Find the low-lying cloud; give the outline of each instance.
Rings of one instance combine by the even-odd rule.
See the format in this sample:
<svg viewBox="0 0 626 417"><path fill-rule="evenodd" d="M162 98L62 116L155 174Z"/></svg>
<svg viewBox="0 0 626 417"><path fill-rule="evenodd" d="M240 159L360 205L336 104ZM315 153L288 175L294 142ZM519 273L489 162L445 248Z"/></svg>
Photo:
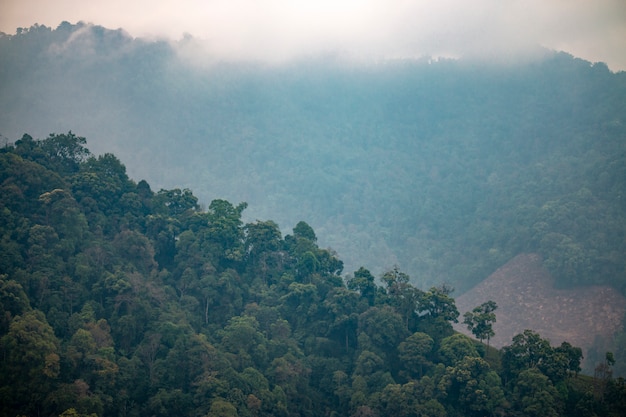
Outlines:
<svg viewBox="0 0 626 417"><path fill-rule="evenodd" d="M626 4L621 0L474 0L398 0L393 2L378 0L168 0L162 1L92 0L88 2L80 0L2 0L3 11L0 15L0 30L12 34L18 26L27 27L35 23L56 27L62 21L86 21L113 29L121 27L135 36L163 36L178 40L186 33L205 42L206 49L214 56L227 59L251 59L281 61L300 56L336 53L359 57L469 56L511 58L530 52L538 45L568 52L588 60L606 62L614 70L626 70Z"/></svg>

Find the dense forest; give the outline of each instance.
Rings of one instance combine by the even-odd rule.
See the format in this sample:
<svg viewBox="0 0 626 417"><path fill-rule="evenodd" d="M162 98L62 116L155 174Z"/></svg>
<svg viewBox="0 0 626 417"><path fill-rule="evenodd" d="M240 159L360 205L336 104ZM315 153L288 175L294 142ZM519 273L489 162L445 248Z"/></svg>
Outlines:
<svg viewBox="0 0 626 417"><path fill-rule="evenodd" d="M135 182L128 177L124 164L111 153L94 156L86 147L86 140L69 132L37 140L27 135L0 150L0 394L0 416L401 416L622 416L626 414L626 382L612 377L613 353L597 365L594 377L579 375L581 350L565 342L555 347L530 329L514 337L501 352L489 347L489 323L494 321L498 306L488 302L461 316L447 286L441 285L425 290L415 287L407 274L394 267L377 278L364 267L343 276L343 263L332 250L319 248L314 228L300 220L286 236L272 220L242 221L247 204L215 199L204 210L190 189L152 189L146 181ZM451 323L463 318L485 344L454 332Z"/></svg>
<svg viewBox="0 0 626 417"><path fill-rule="evenodd" d="M89 138L94 154L113 153L128 166L131 177L147 179L157 189L192 189L204 208L215 198L250 203L241 221L272 218L281 226L293 225L303 218L314 228L322 246L335 249L350 272L375 258L371 271L378 276L398 265L421 290L449 283L460 295L521 252L538 252L561 287L608 283L626 295L626 72L613 73L602 63L593 64L560 52L545 51L533 60L506 65L450 60L423 60L356 63L337 57L313 58L274 67L254 62L219 62L199 53L191 36L174 43L129 37L124 31L67 22L54 29L37 25L0 38L0 132L7 142L15 142L25 132L44 138L48 133L74 131Z"/></svg>

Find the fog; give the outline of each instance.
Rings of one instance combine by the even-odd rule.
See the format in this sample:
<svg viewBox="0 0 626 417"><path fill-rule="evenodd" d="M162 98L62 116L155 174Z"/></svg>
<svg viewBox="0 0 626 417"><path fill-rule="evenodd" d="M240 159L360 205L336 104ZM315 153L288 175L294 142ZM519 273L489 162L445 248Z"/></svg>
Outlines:
<svg viewBox="0 0 626 417"><path fill-rule="evenodd" d="M281 62L298 57L325 54L341 54L359 58L391 58L425 56L470 57L510 60L525 56L539 46L564 51L593 62L606 62L612 70L626 70L626 6L622 0L522 1L480 0L472 2L457 0L402 0L391 3L380 0L309 1L297 0L216 0L210 1L184 0L154 2L143 0L134 1L22 0L3 0L0 18L0 31L13 34L18 27L28 27L35 23L55 27L64 20L72 22L85 21L111 28L123 28L134 36L164 37L177 40L188 34L203 41L203 50L221 59Z"/></svg>

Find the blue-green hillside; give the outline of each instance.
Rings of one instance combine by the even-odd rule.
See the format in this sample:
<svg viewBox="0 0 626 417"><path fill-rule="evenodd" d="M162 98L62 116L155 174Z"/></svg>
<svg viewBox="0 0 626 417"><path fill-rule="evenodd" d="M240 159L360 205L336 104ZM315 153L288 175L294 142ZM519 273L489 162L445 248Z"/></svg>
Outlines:
<svg viewBox="0 0 626 417"><path fill-rule="evenodd" d="M365 264L378 274L396 266L408 272L419 287L448 283L462 293L516 255L526 251L538 252L561 286L606 283L626 292L626 73L611 73L603 63L594 64L549 50L536 59L511 65L445 60L428 60L357 63L337 57L323 57L274 66L251 62L218 62L195 51L192 37L175 43L131 38L123 32L90 25L65 23L54 30L40 25L0 38L0 132L8 144L17 141L25 131L36 138L70 130L89 139L89 147L96 153L113 152L126 164L132 177L149 181L154 188L191 188L204 207L217 198L248 202L245 220L273 218L286 233L289 226L304 218L316 229L320 245L334 249L352 271Z"/></svg>

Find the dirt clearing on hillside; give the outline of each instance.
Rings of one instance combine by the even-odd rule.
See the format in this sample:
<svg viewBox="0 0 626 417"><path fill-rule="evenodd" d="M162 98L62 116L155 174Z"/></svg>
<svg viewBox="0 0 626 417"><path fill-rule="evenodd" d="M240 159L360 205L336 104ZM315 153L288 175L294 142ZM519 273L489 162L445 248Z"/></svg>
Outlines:
<svg viewBox="0 0 626 417"><path fill-rule="evenodd" d="M596 337L611 338L614 333L621 328L626 308L626 298L613 288L605 286L588 286L569 289L557 289L553 287L554 280L542 265L540 256L536 254L521 254L511 260L474 288L456 299L456 303L461 316L487 300L494 300L499 308L495 311L497 320L494 326L495 336L491 340L491 345L500 348L511 343L512 337L526 329L532 329L548 340L554 346L566 341L583 349L583 355L592 346ZM464 325L460 323L455 326L456 330L471 335Z"/></svg>

